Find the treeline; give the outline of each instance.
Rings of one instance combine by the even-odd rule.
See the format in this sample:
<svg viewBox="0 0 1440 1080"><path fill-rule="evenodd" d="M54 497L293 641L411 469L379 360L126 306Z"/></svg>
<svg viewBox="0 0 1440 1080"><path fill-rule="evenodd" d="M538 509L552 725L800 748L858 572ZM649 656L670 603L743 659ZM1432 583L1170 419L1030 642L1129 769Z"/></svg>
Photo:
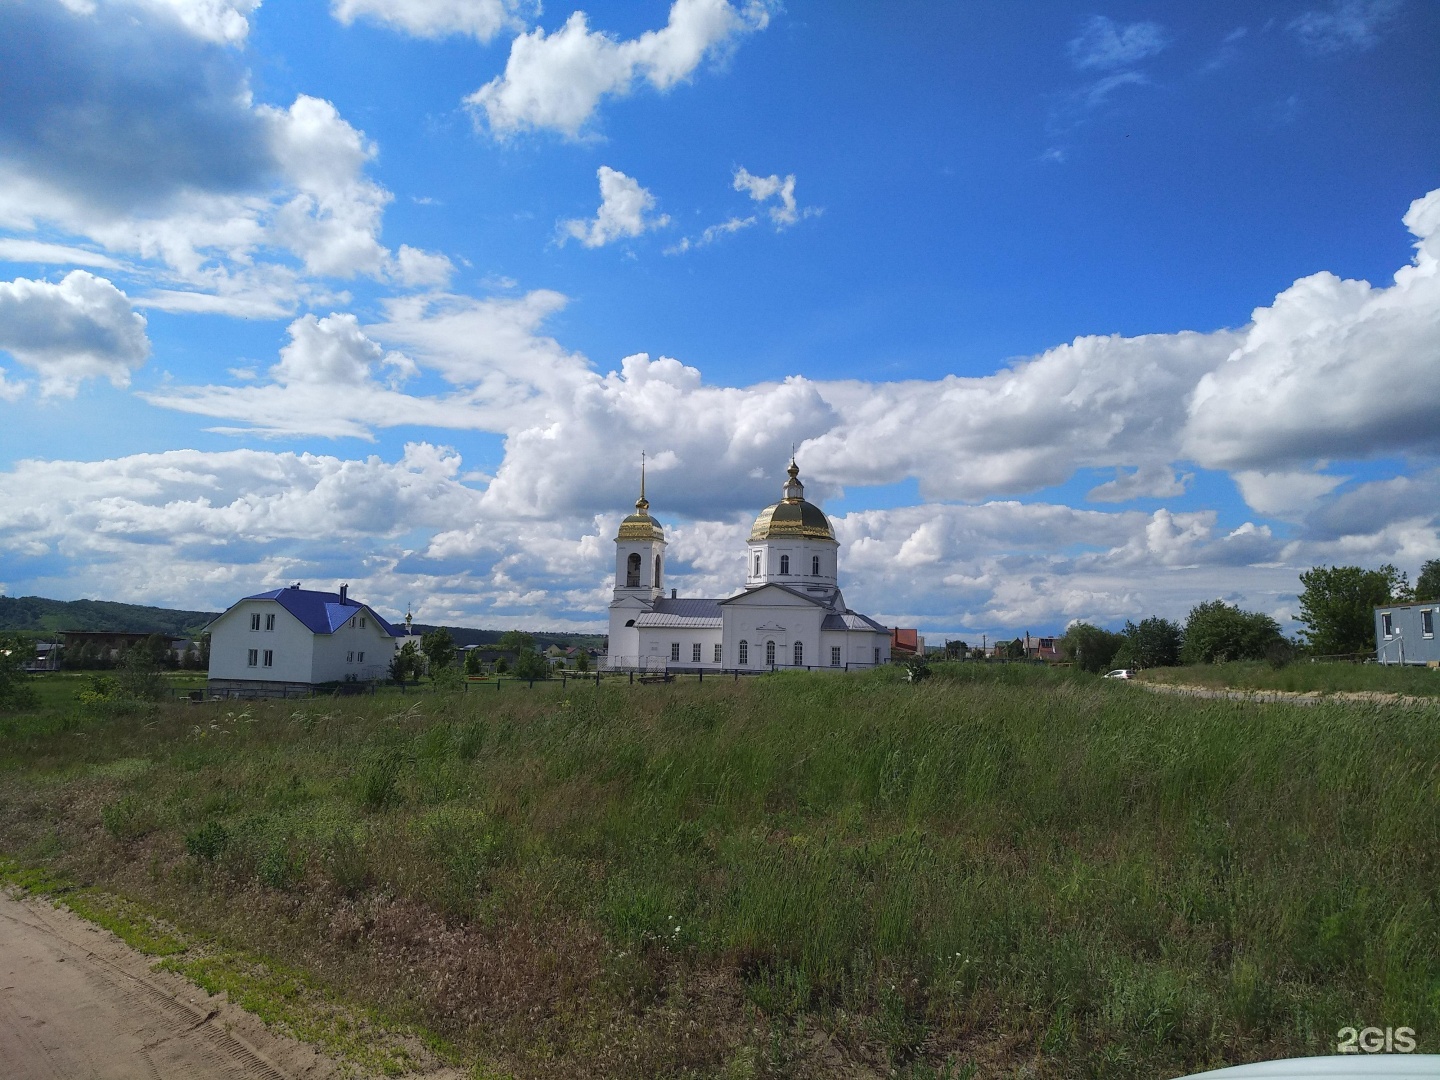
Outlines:
<svg viewBox="0 0 1440 1080"><path fill-rule="evenodd" d="M20 631L46 633L62 631L124 632L129 633L158 633L176 637L194 637L219 614L214 612L182 610L95 600L60 601L36 596L12 597L0 596L0 631Z"/></svg>
<svg viewBox="0 0 1440 1080"><path fill-rule="evenodd" d="M1217 600L1195 605L1182 625L1157 616L1126 624L1122 631L1111 631L1086 623L1074 623L1058 643L1065 656L1085 671L1100 672L1116 668L1144 668L1260 659L1280 668L1300 653L1315 657L1356 657L1375 652L1374 609L1389 604L1440 601L1440 559L1424 562L1412 588L1406 574L1389 563L1371 571L1358 566L1319 566L1302 573L1296 620L1304 626L1295 642L1285 636L1275 618Z"/></svg>
<svg viewBox="0 0 1440 1080"><path fill-rule="evenodd" d="M210 642L208 634L201 635L198 645L192 643L178 655L170 646L170 636L155 632L142 641L123 644L117 647L95 642L86 642L77 646L66 646L61 652L60 666L66 670L107 671L127 668L139 660L156 670L208 670Z"/></svg>

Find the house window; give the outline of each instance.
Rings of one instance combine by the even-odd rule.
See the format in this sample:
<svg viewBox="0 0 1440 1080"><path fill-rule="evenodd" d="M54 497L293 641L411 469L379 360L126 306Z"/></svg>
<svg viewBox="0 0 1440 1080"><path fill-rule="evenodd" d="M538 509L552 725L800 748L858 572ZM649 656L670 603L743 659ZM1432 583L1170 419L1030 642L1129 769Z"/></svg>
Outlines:
<svg viewBox="0 0 1440 1080"><path fill-rule="evenodd" d="M873 651L873 663L878 666L880 662L880 650L877 646Z"/></svg>
<svg viewBox="0 0 1440 1080"><path fill-rule="evenodd" d="M627 560L626 583L627 587L638 587L640 578L641 558L638 553L632 553Z"/></svg>
<svg viewBox="0 0 1440 1080"><path fill-rule="evenodd" d="M841 667L841 648L836 646L832 646L830 652L830 667Z"/></svg>
<svg viewBox="0 0 1440 1080"><path fill-rule="evenodd" d="M767 639L765 653L765 662L767 666L774 666L776 661L776 653L775 642Z"/></svg>
<svg viewBox="0 0 1440 1080"><path fill-rule="evenodd" d="M657 554L654 561L654 587L658 589L662 584L662 558Z"/></svg>
<svg viewBox="0 0 1440 1080"><path fill-rule="evenodd" d="M1434 613L1433 609L1425 609L1421 611L1421 625L1423 637L1432 638L1434 635L1434 623L1433 619Z"/></svg>
<svg viewBox="0 0 1440 1080"><path fill-rule="evenodd" d="M347 651L347 663L353 663L355 656L354 651Z"/></svg>
<svg viewBox="0 0 1440 1080"><path fill-rule="evenodd" d="M761 556L757 553L754 558L754 576L759 576L761 572Z"/></svg>
<svg viewBox="0 0 1440 1080"><path fill-rule="evenodd" d="M256 667L258 662L258 650L254 649L248 650L247 663L248 667Z"/></svg>
<svg viewBox="0 0 1440 1080"><path fill-rule="evenodd" d="M670 649L670 660L677 663L680 659L680 643L676 642L671 644Z"/></svg>
<svg viewBox="0 0 1440 1080"><path fill-rule="evenodd" d="M359 620L359 629L366 629L366 619L362 616Z"/></svg>
<svg viewBox="0 0 1440 1080"><path fill-rule="evenodd" d="M1382 633L1385 638L1389 638L1393 636L1393 629L1392 614L1387 612L1381 614Z"/></svg>
<svg viewBox="0 0 1440 1080"><path fill-rule="evenodd" d="M722 663L722 645L718 643L714 645L714 652L713 661L716 665Z"/></svg>
<svg viewBox="0 0 1440 1080"><path fill-rule="evenodd" d="M793 664L798 667L804 665L803 652L803 644L799 641L795 641L793 648Z"/></svg>
<svg viewBox="0 0 1440 1080"><path fill-rule="evenodd" d="M260 627L260 614L257 612L251 614L251 624L250 629L253 631L259 631Z"/></svg>
<svg viewBox="0 0 1440 1080"><path fill-rule="evenodd" d="M748 642L743 639L738 644L738 666L748 666Z"/></svg>
<svg viewBox="0 0 1440 1080"><path fill-rule="evenodd" d="M702 646L701 643L694 643L692 646L692 663L701 663Z"/></svg>
<svg viewBox="0 0 1440 1080"><path fill-rule="evenodd" d="M364 663L364 654L363 650L356 653L357 657L357 663Z"/></svg>
<svg viewBox="0 0 1440 1080"><path fill-rule="evenodd" d="M273 667L274 651L266 649L263 654L263 666L267 668Z"/></svg>
<svg viewBox="0 0 1440 1080"><path fill-rule="evenodd" d="M818 577L820 574L820 560L819 556L812 556L812 569L811 574Z"/></svg>
<svg viewBox="0 0 1440 1080"><path fill-rule="evenodd" d="M780 575L788 575L790 562L788 555L782 555L780 559Z"/></svg>
<svg viewBox="0 0 1440 1080"><path fill-rule="evenodd" d="M275 625L275 615L272 613L265 615L265 630L268 632L273 632Z"/></svg>

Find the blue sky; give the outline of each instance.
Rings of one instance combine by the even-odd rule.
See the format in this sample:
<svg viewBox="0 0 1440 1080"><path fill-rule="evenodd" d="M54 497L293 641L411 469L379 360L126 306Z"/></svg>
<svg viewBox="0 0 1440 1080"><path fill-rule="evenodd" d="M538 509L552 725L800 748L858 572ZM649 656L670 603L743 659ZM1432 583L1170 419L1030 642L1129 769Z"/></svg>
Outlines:
<svg viewBox="0 0 1440 1080"><path fill-rule="evenodd" d="M687 594L726 595L739 586L747 523L777 493L792 442L810 493L835 519L850 605L933 635L1058 631L1075 618L1113 624L1221 597L1289 620L1300 569L1330 561L1415 568L1440 554L1440 91L1440 7L1417 0L1313 0L1268 4L822 4L697 0L572 8L495 0L360 0L262 5L255 0L16 0L0 9L0 582L5 592L212 607L292 579L351 588L381 609L473 625L599 626L608 600L611 536L634 496L640 451L651 455L650 500L671 534L671 582Z"/></svg>

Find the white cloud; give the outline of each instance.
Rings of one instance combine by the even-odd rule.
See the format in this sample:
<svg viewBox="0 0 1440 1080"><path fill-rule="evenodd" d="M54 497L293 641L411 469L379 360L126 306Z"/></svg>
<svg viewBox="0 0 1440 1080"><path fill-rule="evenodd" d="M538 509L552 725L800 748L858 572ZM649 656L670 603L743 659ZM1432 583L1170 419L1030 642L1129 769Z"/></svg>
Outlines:
<svg viewBox="0 0 1440 1080"><path fill-rule="evenodd" d="M1100 502L1123 502L1138 498L1165 498L1183 495L1192 475L1177 476L1171 468L1157 465L1149 465L1131 470L1118 469L1115 478L1094 487L1087 494L1087 499Z"/></svg>
<svg viewBox="0 0 1440 1080"><path fill-rule="evenodd" d="M738 9L725 0L674 0L666 27L631 40L617 40L606 33L590 31L585 12L574 11L561 29L548 36L541 27L514 39L505 72L464 99L478 121L482 111L492 134L504 136L531 129L551 129L576 139L605 96L625 96L642 79L661 92L688 78L706 57L720 54L742 34L765 28L769 17L768 5L753 1Z"/></svg>
<svg viewBox="0 0 1440 1080"><path fill-rule="evenodd" d="M1137 22L1122 26L1106 16L1094 15L1086 19L1081 33L1068 43L1067 49L1076 68L1083 70L1089 69L1108 70L1132 65L1156 55L1168 46L1169 40L1162 27L1152 22Z"/></svg>
<svg viewBox="0 0 1440 1080"><path fill-rule="evenodd" d="M1349 477L1302 471L1265 472L1249 470L1234 473L1233 478L1245 502L1259 513L1284 520L1296 520L1318 506L1323 498L1346 481Z"/></svg>
<svg viewBox="0 0 1440 1080"><path fill-rule="evenodd" d="M532 7L538 11L538 0L533 4L519 0L331 0L331 14L342 24L349 25L358 19L376 22L415 37L434 39L456 34L471 36L481 42L488 42L503 31L522 28L525 24L524 15Z"/></svg>
<svg viewBox="0 0 1440 1080"><path fill-rule="evenodd" d="M1268 307L1257 309L1241 341L1225 362L1199 380L1190 403L1184 445L1187 454L1207 467L1273 471L1323 458L1433 450L1440 446L1440 377L1440 192L1438 188L1412 203L1403 221L1418 239L1414 263L1396 272L1393 286L1380 288L1324 272L1297 281Z"/></svg>
<svg viewBox="0 0 1440 1080"><path fill-rule="evenodd" d="M1335 0L1327 11L1309 10L1294 19L1288 26L1307 48L1317 53L1326 54L1354 50L1368 50L1377 44L1384 26L1396 15L1402 5L1400 0Z"/></svg>
<svg viewBox="0 0 1440 1080"><path fill-rule="evenodd" d="M763 204L774 198L779 198L779 204L767 208L770 218L780 229L793 224L801 218L818 215L821 211L816 208L800 209L797 205L795 194L796 179L793 173L782 178L775 174L765 177L755 176L742 166L736 169L733 179L733 190L747 193L753 201Z"/></svg>
<svg viewBox="0 0 1440 1080"><path fill-rule="evenodd" d="M733 217L725 221L707 227L693 240L689 237L682 237L677 243L666 248L663 253L667 255L682 254L692 249L706 246L723 237L758 224L759 218L754 215L746 217Z"/></svg>
<svg viewBox="0 0 1440 1080"><path fill-rule="evenodd" d="M37 241L0 238L0 260L18 263L35 263L53 265L69 265L86 266L109 270L118 270L123 268L121 264L105 255L73 246Z"/></svg>
<svg viewBox="0 0 1440 1080"><path fill-rule="evenodd" d="M27 108L0 111L0 228L13 234L3 242L15 257L58 258L73 248L75 263L111 269L124 266L140 305L265 317L291 313L300 302L324 303L327 290L316 279L370 276L408 285L444 282L445 256L405 250L393 255L379 240L383 214L391 195L366 175L376 148L327 101L301 94L288 108L255 104L240 56L211 42L238 33L225 13L241 18L256 5L146 2L104 5L79 15L57 5L20 5L12 32L0 36L0 66ZM214 33L199 33L191 24L215 27Z"/></svg>
<svg viewBox="0 0 1440 1080"><path fill-rule="evenodd" d="M665 214L647 216L657 204L654 196L634 179L607 166L600 166L597 172L602 203L594 220L572 219L560 222L560 239L563 244L566 237L577 239L587 248L597 248L618 239L638 236L646 232L669 225L670 218Z"/></svg>
<svg viewBox="0 0 1440 1080"><path fill-rule="evenodd" d="M73 396L84 378L106 378L115 386L127 386L131 371L143 364L150 350L145 318L132 310L128 297L107 280L76 269L57 284L20 278L10 282L0 282L0 347L39 375L41 394L48 396ZM12 383L3 396L14 398Z"/></svg>

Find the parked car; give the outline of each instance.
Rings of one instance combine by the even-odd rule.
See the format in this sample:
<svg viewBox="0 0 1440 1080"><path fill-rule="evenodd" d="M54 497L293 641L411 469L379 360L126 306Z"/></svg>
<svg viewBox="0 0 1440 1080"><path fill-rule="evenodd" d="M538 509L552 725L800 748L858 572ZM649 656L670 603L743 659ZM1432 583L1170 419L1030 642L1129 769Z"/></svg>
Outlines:
<svg viewBox="0 0 1440 1080"><path fill-rule="evenodd" d="M1134 669L1117 669L1109 672L1103 676L1103 678L1112 679L1123 679L1127 680L1135 678L1135 673Z"/></svg>

